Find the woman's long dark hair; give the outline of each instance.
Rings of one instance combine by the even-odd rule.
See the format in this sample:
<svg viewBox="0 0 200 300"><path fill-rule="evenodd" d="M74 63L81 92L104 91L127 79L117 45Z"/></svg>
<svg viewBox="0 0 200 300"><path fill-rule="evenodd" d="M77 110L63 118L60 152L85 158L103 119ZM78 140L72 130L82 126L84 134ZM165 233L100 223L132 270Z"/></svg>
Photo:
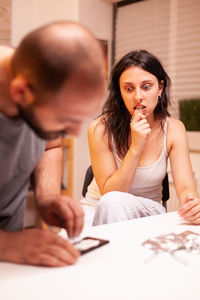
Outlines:
<svg viewBox="0 0 200 300"><path fill-rule="evenodd" d="M128 53L120 59L118 63L114 67L110 75L109 90L109 94L107 99L103 107L101 115L101 120L104 122L105 128L104 134L108 136L109 147L112 151L112 144L113 138L116 148L117 152L123 156L127 152L129 147L128 142L130 131L130 123L131 115L127 109L125 105L121 95L119 83L119 79L122 73L127 69L132 66L136 66L141 68L146 71L154 75L157 79L160 85L162 81L163 87L161 97L159 97L157 105L154 111L154 115L156 119L160 120L162 128L163 120L169 115L168 108L170 101L169 91L171 82L170 79L161 64L159 60L152 54L145 50L136 50Z"/></svg>

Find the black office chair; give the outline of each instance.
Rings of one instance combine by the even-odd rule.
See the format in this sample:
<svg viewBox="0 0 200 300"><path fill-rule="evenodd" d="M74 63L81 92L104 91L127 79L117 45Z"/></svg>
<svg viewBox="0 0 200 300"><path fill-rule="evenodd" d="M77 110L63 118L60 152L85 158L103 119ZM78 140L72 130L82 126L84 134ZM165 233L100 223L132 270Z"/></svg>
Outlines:
<svg viewBox="0 0 200 300"><path fill-rule="evenodd" d="M162 193L162 204L167 210L167 201L169 198L170 197L169 188L168 173L166 173L165 177L162 182L162 188L163 186ZM86 171L86 175L85 175L83 187L82 192L84 198L87 192L88 185L90 184L92 180L94 175L93 174L92 166L90 165Z"/></svg>
<svg viewBox="0 0 200 300"><path fill-rule="evenodd" d="M92 180L94 176L93 173L92 166L90 165L86 171L86 172L83 185L82 191L82 195L84 198L87 192L87 189Z"/></svg>
<svg viewBox="0 0 200 300"><path fill-rule="evenodd" d="M166 209L167 211L167 201L168 201L170 197L169 186L168 174L167 172L162 182L162 203L163 205Z"/></svg>

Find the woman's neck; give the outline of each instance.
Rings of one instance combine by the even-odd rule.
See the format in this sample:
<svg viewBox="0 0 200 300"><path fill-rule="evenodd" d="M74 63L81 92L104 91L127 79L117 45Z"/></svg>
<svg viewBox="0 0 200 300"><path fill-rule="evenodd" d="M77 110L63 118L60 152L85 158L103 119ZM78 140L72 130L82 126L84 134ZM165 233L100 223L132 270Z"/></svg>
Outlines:
<svg viewBox="0 0 200 300"><path fill-rule="evenodd" d="M160 120L156 118L155 118L154 114L151 114L151 115L146 118L146 119L149 124L151 129L156 128L159 126L160 126Z"/></svg>

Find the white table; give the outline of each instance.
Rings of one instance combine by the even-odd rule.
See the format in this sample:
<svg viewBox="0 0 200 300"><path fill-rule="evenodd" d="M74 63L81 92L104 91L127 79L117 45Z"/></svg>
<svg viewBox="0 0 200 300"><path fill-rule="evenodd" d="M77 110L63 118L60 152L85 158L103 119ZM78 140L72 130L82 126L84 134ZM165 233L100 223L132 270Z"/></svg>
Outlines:
<svg viewBox="0 0 200 300"><path fill-rule="evenodd" d="M191 230L200 233L200 226L192 226L187 224L180 218L176 212L129 221L93 227L85 231L83 235L109 239L110 243L80 257L77 265L60 268L48 268L27 266L4 263L0 263L0 300L12 299L29 300L51 300L60 299L79 300L83 299L92 300L125 300L129 299L140 300L200 300L200 255L187 255L186 260L188 264L184 265L167 254L160 254L154 259L147 263L145 262L150 256L151 251L145 248L140 244L147 239L165 233L175 232L179 233L185 230Z"/></svg>

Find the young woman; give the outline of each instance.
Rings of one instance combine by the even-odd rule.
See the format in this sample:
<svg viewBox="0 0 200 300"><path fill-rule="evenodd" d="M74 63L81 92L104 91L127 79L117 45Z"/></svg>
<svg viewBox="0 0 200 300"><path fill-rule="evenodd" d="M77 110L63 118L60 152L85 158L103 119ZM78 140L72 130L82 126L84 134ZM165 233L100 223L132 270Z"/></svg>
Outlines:
<svg viewBox="0 0 200 300"><path fill-rule="evenodd" d="M170 80L158 59L150 53L144 50L130 52L123 57L112 70L109 87L109 94L101 115L90 124L88 134L91 160L94 178L88 189L86 196L81 202L85 208L86 218L89 209L95 211L92 217L94 225L120 221L157 214L166 213L165 208L161 205L162 191L162 181L166 174L168 156L170 160L172 174L180 204L179 214L185 219L195 224L200 224L200 200L195 187L189 154L185 127L182 122L171 117L168 112Z"/></svg>

